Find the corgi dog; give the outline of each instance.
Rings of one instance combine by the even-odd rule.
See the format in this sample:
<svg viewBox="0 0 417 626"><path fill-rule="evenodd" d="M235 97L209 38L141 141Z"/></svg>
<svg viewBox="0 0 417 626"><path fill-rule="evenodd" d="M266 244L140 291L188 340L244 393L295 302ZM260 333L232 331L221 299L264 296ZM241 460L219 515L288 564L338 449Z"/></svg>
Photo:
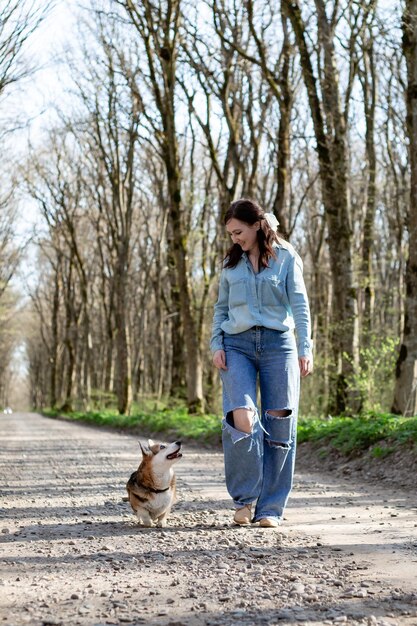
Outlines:
<svg viewBox="0 0 417 626"><path fill-rule="evenodd" d="M159 527L165 527L167 518L175 501L176 491L176 479L172 465L182 458L181 447L183 443L179 441L169 444L149 440L147 445L140 444L142 455L142 460L137 470L133 472L126 485L130 504L139 521L146 527L150 527L155 524Z"/></svg>

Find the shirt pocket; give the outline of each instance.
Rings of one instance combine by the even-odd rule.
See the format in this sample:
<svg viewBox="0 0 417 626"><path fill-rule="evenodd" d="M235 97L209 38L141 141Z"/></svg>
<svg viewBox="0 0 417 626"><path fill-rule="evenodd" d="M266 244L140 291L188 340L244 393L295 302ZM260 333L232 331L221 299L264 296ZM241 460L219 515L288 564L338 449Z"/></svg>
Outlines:
<svg viewBox="0 0 417 626"><path fill-rule="evenodd" d="M284 281L280 279L276 276L268 276L262 281L261 288L262 304L266 306L276 306L281 304L285 304L287 299L286 296L285 285Z"/></svg>
<svg viewBox="0 0 417 626"><path fill-rule="evenodd" d="M240 306L247 304L247 281L245 278L241 278L234 281L229 284L229 308Z"/></svg>

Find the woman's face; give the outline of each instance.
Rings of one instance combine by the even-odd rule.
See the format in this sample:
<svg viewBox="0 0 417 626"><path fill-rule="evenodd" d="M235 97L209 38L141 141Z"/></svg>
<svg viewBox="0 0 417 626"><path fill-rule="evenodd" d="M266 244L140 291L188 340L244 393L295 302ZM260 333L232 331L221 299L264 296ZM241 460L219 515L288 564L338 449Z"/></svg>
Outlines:
<svg viewBox="0 0 417 626"><path fill-rule="evenodd" d="M260 226L259 221L252 225L250 225L235 218L231 218L226 225L226 229L231 238L233 243L239 245L245 253L253 252L257 252L259 249L258 245L257 232Z"/></svg>

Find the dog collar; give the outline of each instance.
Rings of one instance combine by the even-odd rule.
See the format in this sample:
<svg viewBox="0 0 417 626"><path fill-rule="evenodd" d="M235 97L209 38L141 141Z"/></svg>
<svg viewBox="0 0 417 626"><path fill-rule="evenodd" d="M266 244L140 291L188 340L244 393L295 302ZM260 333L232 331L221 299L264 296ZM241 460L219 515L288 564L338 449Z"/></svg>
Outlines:
<svg viewBox="0 0 417 626"><path fill-rule="evenodd" d="M149 487L147 487L148 490L154 493L162 493L168 491L170 487L168 487L164 489L156 489Z"/></svg>

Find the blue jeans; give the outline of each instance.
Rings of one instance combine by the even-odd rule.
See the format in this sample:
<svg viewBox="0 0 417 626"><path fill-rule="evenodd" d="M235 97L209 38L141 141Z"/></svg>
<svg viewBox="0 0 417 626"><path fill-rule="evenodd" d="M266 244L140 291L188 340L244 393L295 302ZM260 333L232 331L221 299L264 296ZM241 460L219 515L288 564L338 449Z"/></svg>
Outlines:
<svg viewBox="0 0 417 626"><path fill-rule="evenodd" d="M299 396L299 368L295 337L292 331L282 332L262 327L254 327L244 332L233 335L224 334L224 346L227 370L220 370L223 387L223 402L224 418L222 424L222 433L225 467L226 486L237 508L257 501L253 521L266 517L281 520L292 487L296 447L296 426ZM254 410L254 419L251 433L246 433L234 428L233 409L245 408ZM261 415L257 407L257 387L258 377L261 403ZM268 411L280 411L286 414L281 417L274 417Z"/></svg>

